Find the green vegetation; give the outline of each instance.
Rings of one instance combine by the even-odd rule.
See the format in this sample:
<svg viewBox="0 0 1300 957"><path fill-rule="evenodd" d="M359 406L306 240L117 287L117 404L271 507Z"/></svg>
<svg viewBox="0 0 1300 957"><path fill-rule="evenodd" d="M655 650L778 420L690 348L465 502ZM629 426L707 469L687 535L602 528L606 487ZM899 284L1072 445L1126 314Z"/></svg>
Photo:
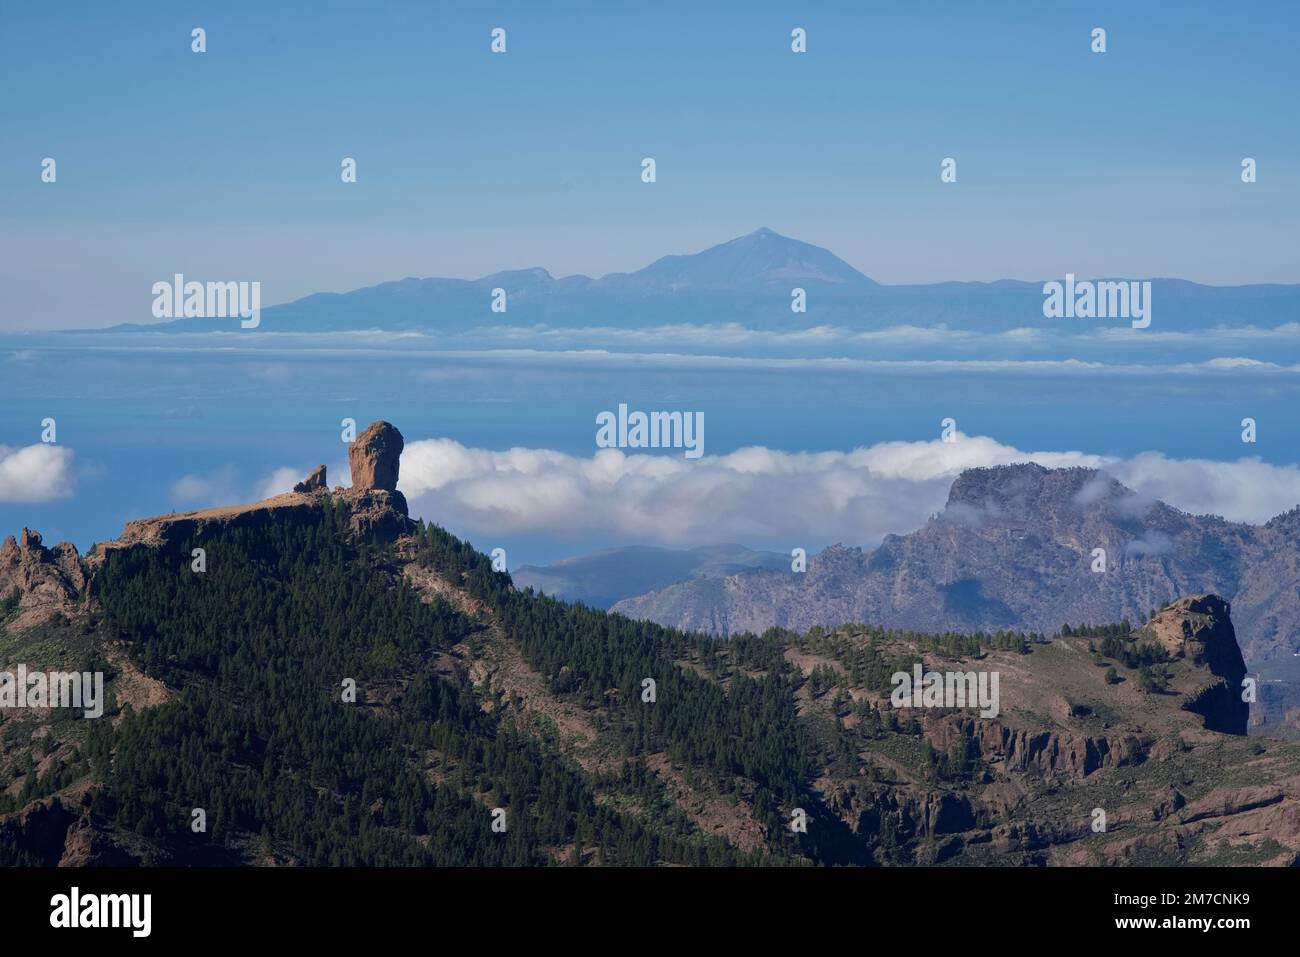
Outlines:
<svg viewBox="0 0 1300 957"><path fill-rule="evenodd" d="M1062 626L1060 637L1085 637L1089 639L1088 644L1089 651L1098 656L1118 661L1131 670L1137 670L1144 690L1163 690L1168 678L1163 669L1152 667L1169 661L1167 654L1159 644L1141 639L1142 631L1134 633L1128 620L1116 624L1096 626L1094 625ZM1111 680L1112 667L1105 679L1112 685L1118 680ZM1102 639L1099 646L1092 639Z"/></svg>
<svg viewBox="0 0 1300 957"><path fill-rule="evenodd" d="M86 758L106 784L93 792L95 813L168 849L177 861L233 859L253 839L257 854L319 865L443 865L546 864L559 847L611 863L738 863L742 858L718 839L691 833L683 820L670 814L634 816L597 802L597 788L616 787L642 808L663 806L661 786L631 761L609 781L594 779L531 736L517 734L485 711L469 683L433 675L429 657L470 634L476 625L444 603L424 603L410 587L377 564L369 548L349 543L345 512L328 509L319 525L275 524L256 530L227 529L204 539L210 570L202 576L188 571L189 542L172 552L138 549L111 554L100 578L99 598L142 670L181 690L171 702L131 715L116 728L98 722L86 746ZM429 530L424 550L462 563L473 591L501 596L509 585L450 536ZM191 833L191 811L198 806L207 811L207 834ZM490 808L507 808L507 833L492 833ZM356 680L357 704L343 701L342 682ZM510 598L522 625L531 599ZM421 771L435 762L444 777Z"/></svg>
<svg viewBox="0 0 1300 957"><path fill-rule="evenodd" d="M149 863L216 864L272 861L318 865L863 864L994 860L1001 850L937 839L1004 820L1027 823L1078 813L1075 805L1121 807L1174 787L1189 801L1204 792L1200 783L1241 769L1197 749L1180 752L1178 767L1144 759L1151 743L1129 735L1122 743L1132 762L1092 773L1078 787L1064 778L1021 775L1026 803L994 814L980 799L982 785L1020 773L999 763L1027 725L1020 758L1068 720L1020 707L1001 732L966 715L923 715L889 706L892 674L988 656L1023 671L1047 671L1071 658L1085 682L1067 723L1114 738L1126 717L1092 700L1126 679L1157 695L1171 679L1163 649L1127 624L1063 626L1059 639L1086 639L1097 673L1077 643L1056 645L1037 633L928 634L858 625L737 635L723 642L519 591L486 557L436 526L422 524L401 555L459 589L454 605L413 587L393 553L352 539L347 509L326 507L316 522L270 516L257 527L226 526L204 536L208 572L189 571L190 543L110 551L94 582L103 620L79 615L4 639L31 660L81 661L97 647L90 638L122 638L135 667L168 687L167 702L95 722L57 714L39 733L23 719L0 721L8 795L0 796L0 812L18 809L91 776L86 801L96 822L142 839L130 846ZM0 865L41 863L30 852L0 841ZM474 686L465 665L489 667L491 682ZM795 807L807 812L808 833L790 832ZM506 809L506 832L491 829L494 808ZM206 812L206 832L190 830L196 807ZM1045 863L1047 851L1025 849L1024 863ZM1013 654L1034 654L1022 669Z"/></svg>
<svg viewBox="0 0 1300 957"><path fill-rule="evenodd" d="M508 576L492 572L489 560L435 526L422 527L417 561L462 584L471 595L493 607L504 630L519 643L526 660L546 677L553 693L589 708L604 707L611 730L627 757L665 751L674 763L710 773L713 787L727 793L738 776L756 784L752 812L765 828L771 844L784 853L834 857L844 849L822 843L832 828L822 827L816 838L798 839L787 827L790 808L818 803L808 792L821 749L798 718L793 694L801 680L782 657L779 635L746 636L724 643L533 594L512 590ZM676 663L689 657L712 677L727 673L726 685ZM643 702L644 679L654 680L655 703ZM764 672L751 677L746 670Z"/></svg>
<svg viewBox="0 0 1300 957"><path fill-rule="evenodd" d="M16 612L21 597L19 592L16 590L11 593L0 598L0 623Z"/></svg>

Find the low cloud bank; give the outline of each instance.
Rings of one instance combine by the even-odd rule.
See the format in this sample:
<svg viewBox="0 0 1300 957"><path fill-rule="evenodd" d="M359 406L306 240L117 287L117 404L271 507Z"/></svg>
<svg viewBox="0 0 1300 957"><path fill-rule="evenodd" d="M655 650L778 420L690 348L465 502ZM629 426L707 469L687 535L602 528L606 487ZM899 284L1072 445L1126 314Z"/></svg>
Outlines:
<svg viewBox="0 0 1300 957"><path fill-rule="evenodd" d="M1169 458L1155 451L1124 459L1071 451L1024 451L983 436L958 436L958 441L888 442L844 452L792 453L756 446L688 462L681 457L603 449L586 458L544 449L516 448L504 451L470 448L445 438L409 441L402 457L400 487L408 497L413 512L478 539L487 536L547 535L569 540L604 539L686 546L725 541L757 544L827 542L874 545L886 534L911 532L944 507L952 480L964 469L1033 461L1046 467L1082 466L1103 469L1144 497L1158 498L1187 512L1217 514L1231 520L1259 523L1300 503L1300 465L1271 465L1254 458L1228 462Z"/></svg>

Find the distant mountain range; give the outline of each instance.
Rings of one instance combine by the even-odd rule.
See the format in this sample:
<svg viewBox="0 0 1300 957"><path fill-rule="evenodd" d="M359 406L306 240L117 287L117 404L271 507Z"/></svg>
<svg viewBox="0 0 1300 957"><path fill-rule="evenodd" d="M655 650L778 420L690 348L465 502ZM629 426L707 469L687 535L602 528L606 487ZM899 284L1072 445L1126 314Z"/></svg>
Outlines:
<svg viewBox="0 0 1300 957"><path fill-rule="evenodd" d="M763 569L716 578L695 578L616 603L611 610L675 627L719 633L760 632L774 625L798 630L856 622L933 632L1026 629L1050 633L1066 624L1145 620L1151 611L1182 594L1211 590L1229 599L1247 661L1253 664L1300 650L1300 508L1256 526L1189 514L1141 496L1102 473L1086 468L1054 469L1024 464L966 470L954 482L944 511L912 534L888 536L875 551L835 545L810 558L806 573ZM1092 571L1095 548L1106 550L1106 572Z"/></svg>
<svg viewBox="0 0 1300 957"><path fill-rule="evenodd" d="M690 579L719 578L756 568L775 569L789 567L789 558L781 553L753 550L737 545L718 545L686 549L676 549L648 546L635 546L605 550L543 566L522 566L511 574L518 587L530 587L549 596L605 609L622 599L635 596Z"/></svg>
<svg viewBox="0 0 1300 957"><path fill-rule="evenodd" d="M478 279L408 278L342 293L319 293L263 310L260 331L322 332L360 330L456 332L496 325L641 328L671 323L711 324L733 322L755 329L796 329L830 324L860 331L906 325L999 331L1045 324L1078 329L1081 323L1117 324L1115 320L1044 319L1042 281L948 282L923 285L880 285L826 249L762 229L694 254L665 256L638 271L591 278L580 275L556 278L542 268L500 272ZM1219 326L1276 325L1300 318L1300 285L1205 286L1180 279L1152 279L1153 329L1190 330ZM233 320L187 318L160 324L117 326L116 330L194 332L239 327ZM795 286L806 290L807 312L793 313L791 293ZM505 289L506 312L491 311L494 289Z"/></svg>

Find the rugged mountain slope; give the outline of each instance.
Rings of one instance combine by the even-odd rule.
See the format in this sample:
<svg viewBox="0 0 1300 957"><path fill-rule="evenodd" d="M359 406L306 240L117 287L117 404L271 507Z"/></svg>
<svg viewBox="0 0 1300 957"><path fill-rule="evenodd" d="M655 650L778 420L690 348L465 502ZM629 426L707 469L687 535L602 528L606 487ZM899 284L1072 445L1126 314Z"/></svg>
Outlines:
<svg viewBox="0 0 1300 957"><path fill-rule="evenodd" d="M783 571L748 571L717 581L688 581L615 604L614 611L676 627L716 632L761 631L774 625L798 630L853 621L932 631L1018 629L1053 632L1067 622L1142 621L1152 609L1187 593L1215 592L1230 599L1247 658L1252 664L1300 649L1300 539L1295 511L1259 527L1183 513L1160 502L1145 499L1103 474L1089 469L1050 469L1028 464L965 471L954 481L945 510L913 534L887 537L875 551L834 546L811 558L806 574ZM1106 571L1094 571L1093 549L1105 549Z"/></svg>
<svg viewBox="0 0 1300 957"><path fill-rule="evenodd" d="M813 678L803 715L828 721L847 711L840 734L850 737L841 762L830 766L819 784L829 804L859 832L874 829L884 835L876 857L901 862L1101 864L1126 863L1295 864L1294 835L1300 823L1293 745L1245 743L1245 708L1236 692L1244 670L1228 618L1228 605L1215 595L1180 599L1134 632L1111 626L971 656L960 638L912 640L876 630L838 629L797 640L799 668ZM1002 713L992 720L944 709L891 713L912 724L900 737L880 734L893 717L862 706L874 697L863 681L861 639L925 657L929 668L995 670L1001 675ZM1170 657L1146 667L1137 661L1163 653Z"/></svg>
<svg viewBox="0 0 1300 957"><path fill-rule="evenodd" d="M399 496L361 483L348 490L315 487L256 505L142 520L77 564L85 584L28 536L9 553L0 634L0 661L44 668L88 667L105 672L110 694L102 720L52 709L0 710L0 863L540 865L544 864L1295 863L1300 859L1300 747L1247 739L1238 689L1244 669L1224 601L1212 595L1179 600L1137 629L1110 625L1048 638L1014 633L929 635L855 626L710 640L520 591L482 555L436 527L412 523ZM984 712L959 701L892 701L893 675L914 669L998 678L999 698ZM385 476L401 436L384 423L367 430L360 475Z"/></svg>

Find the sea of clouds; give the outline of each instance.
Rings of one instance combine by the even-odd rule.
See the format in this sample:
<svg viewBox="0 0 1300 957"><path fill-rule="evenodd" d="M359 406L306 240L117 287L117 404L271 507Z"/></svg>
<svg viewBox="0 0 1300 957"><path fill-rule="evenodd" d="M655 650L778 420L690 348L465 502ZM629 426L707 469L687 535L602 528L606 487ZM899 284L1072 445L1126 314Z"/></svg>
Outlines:
<svg viewBox="0 0 1300 957"><path fill-rule="evenodd" d="M1145 498L1159 499L1185 511L1258 524L1300 503L1300 465L1273 465L1251 458L1228 461L1170 458L1155 451L1124 459L1075 451L1024 451L983 436L958 435L956 441L885 442L844 452L792 453L756 446L693 461L665 454L632 454L605 448L586 458L544 449L517 448L501 451L470 448L446 438L408 442L402 457L400 485L413 511L471 536L536 534L679 545L732 541L754 544L828 542L874 545L886 534L911 532L944 507L952 480L964 469L1031 461L1047 467L1081 466L1103 470Z"/></svg>
<svg viewBox="0 0 1300 957"><path fill-rule="evenodd" d="M1102 470L1147 499L1158 499L1192 514L1215 514L1234 521L1259 523L1300 504L1300 464L1277 465L1253 457L1227 461L1170 457L1155 451L1122 458L1077 451L1030 451L1003 444L992 437L956 434L956 441L891 441L845 451L789 452L755 446L689 461L679 455L602 449L586 457L542 448L480 449L441 437L409 441L402 456L400 486L415 514L471 537L542 535L567 540L631 541L684 546L723 542L763 545L843 542L871 547L887 534L911 532L944 508L952 481L964 469L1031 462L1050 468L1080 466ZM0 447L0 503L40 503L68 497L77 490L71 448L38 444L20 448ZM179 477L171 486L172 505L185 509L262 499L290 490L315 463L279 467L250 482L230 466ZM334 484L346 483L347 463L342 458L329 466Z"/></svg>

